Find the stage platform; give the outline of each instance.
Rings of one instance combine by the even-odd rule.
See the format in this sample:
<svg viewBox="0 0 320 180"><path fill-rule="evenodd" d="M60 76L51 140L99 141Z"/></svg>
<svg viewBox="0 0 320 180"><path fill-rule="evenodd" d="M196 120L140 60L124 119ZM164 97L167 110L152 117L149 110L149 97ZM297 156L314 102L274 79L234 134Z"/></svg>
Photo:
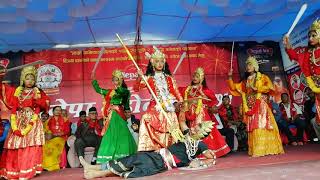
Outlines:
<svg viewBox="0 0 320 180"><path fill-rule="evenodd" d="M281 155L275 155L256 158L249 157L245 152L241 152L233 153L225 157L219 158L216 165L207 169L193 171L176 169L152 176L138 179L149 179L156 180L161 179L170 180L170 179L174 180L178 179L183 180L213 179L218 180L234 180L238 179L253 180L259 179L263 180L268 179L272 180L277 179L288 179L292 180L297 179L320 180L320 144L309 144L302 146L285 146L285 154ZM47 180L51 179L62 180L72 180L83 179L83 169L79 168L69 168L55 172L44 172L39 176L34 179L39 180ZM118 177L108 177L108 179L121 179Z"/></svg>

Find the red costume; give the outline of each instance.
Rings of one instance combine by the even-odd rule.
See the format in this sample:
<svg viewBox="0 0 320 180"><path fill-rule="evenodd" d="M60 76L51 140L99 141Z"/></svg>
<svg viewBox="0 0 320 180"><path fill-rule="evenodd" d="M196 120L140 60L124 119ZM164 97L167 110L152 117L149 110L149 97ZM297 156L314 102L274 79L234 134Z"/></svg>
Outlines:
<svg viewBox="0 0 320 180"><path fill-rule="evenodd" d="M45 100L41 96L39 89L35 87L30 89L23 87L24 82L27 75L32 74L36 80L36 69L32 65L22 69L20 86L15 90L13 98L13 104L10 121L11 125L11 129L5 142L4 151L2 155L0 176L9 179L29 179L42 172L42 146L45 140L44 135L43 126L41 121L38 116L42 105L45 104Z"/></svg>
<svg viewBox="0 0 320 180"><path fill-rule="evenodd" d="M169 133L169 129L174 127L179 129L179 124L177 116L174 111L173 102L182 102L182 98L176 85L174 80L171 76L160 73L164 79L165 83L157 85L156 81L160 80L154 76L148 76L147 80L152 90L158 98L163 108L166 112L172 124L171 127L167 121L156 107L156 101L152 98L149 105L146 113L142 117L140 125L139 136L138 151L144 151L157 150L161 148L165 148L170 145L173 144L173 140ZM137 91L142 88L146 87L146 85L139 77L135 86L134 85L134 90ZM166 89L169 94L163 94L160 90Z"/></svg>
<svg viewBox="0 0 320 180"><path fill-rule="evenodd" d="M320 38L320 22L319 20L315 20L311 26L309 30L309 44L314 43L316 43L313 48L311 45L308 47L300 47L293 49L291 47L287 41L286 44L286 51L288 55L290 60L294 60L297 61L303 73L305 74L308 85L312 91L316 93L316 102L315 100L316 105L317 113L316 111L317 116L316 121L317 119L318 124L320 124L320 50L319 46L320 46L319 42ZM310 36L310 33L315 33L315 36Z"/></svg>
<svg viewBox="0 0 320 180"><path fill-rule="evenodd" d="M226 143L224 139L217 128L218 122L210 117L208 110L213 107L217 105L217 100L215 96L214 92L207 88L205 84L205 74L203 68L198 68L194 71L192 82L193 84L182 90L184 100L184 104L185 118L187 123L189 123L189 128L191 128L191 133L193 133L195 127L204 121L212 121L216 124L214 128L212 128L211 133L205 138L203 140L204 143L207 144L208 148L214 150L217 157L223 156L223 155L227 154L230 150L229 146Z"/></svg>
<svg viewBox="0 0 320 180"><path fill-rule="evenodd" d="M185 102L185 107L188 107L185 111L185 115L188 127L192 129L198 125L203 121L214 121L216 125L218 125L217 121L211 118L208 112L208 108L215 106L217 102L214 92L206 87L198 86L189 86L182 89L181 94L183 94ZM219 131L215 126L212 130L209 136L203 139L203 142L207 145L209 149L213 150L218 158L228 153L230 150L229 146L226 143ZM206 99L196 99L199 97L203 96L201 92L206 96Z"/></svg>

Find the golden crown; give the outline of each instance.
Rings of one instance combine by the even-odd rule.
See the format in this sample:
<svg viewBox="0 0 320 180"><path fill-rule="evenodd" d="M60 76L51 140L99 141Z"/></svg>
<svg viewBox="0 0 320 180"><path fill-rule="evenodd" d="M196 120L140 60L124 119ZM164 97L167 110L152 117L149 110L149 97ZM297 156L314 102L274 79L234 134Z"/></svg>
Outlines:
<svg viewBox="0 0 320 180"><path fill-rule="evenodd" d="M155 53L151 54L151 59L164 59L165 62L165 54L160 51L156 46L153 46L154 52Z"/></svg>
<svg viewBox="0 0 320 180"><path fill-rule="evenodd" d="M117 69L118 70L114 70L112 74L113 77L117 77L119 79L123 79L123 75L121 71Z"/></svg>
<svg viewBox="0 0 320 180"><path fill-rule="evenodd" d="M200 78L201 84L204 79L205 73L203 68L202 67L198 67L195 71L195 74L198 74Z"/></svg>
<svg viewBox="0 0 320 180"><path fill-rule="evenodd" d="M314 31L318 33L319 31L320 33L320 20L315 20L310 27L310 30L308 31Z"/></svg>
<svg viewBox="0 0 320 180"><path fill-rule="evenodd" d="M259 65L257 59L253 56L249 56L247 60L246 59L246 64L250 64L254 66L255 71L258 72L259 70Z"/></svg>
<svg viewBox="0 0 320 180"><path fill-rule="evenodd" d="M37 77L37 70L35 66L28 66L24 68L23 68L21 72L20 81L20 85L22 86L24 82L27 75L32 74L34 76L35 80L36 83L37 79L36 81Z"/></svg>

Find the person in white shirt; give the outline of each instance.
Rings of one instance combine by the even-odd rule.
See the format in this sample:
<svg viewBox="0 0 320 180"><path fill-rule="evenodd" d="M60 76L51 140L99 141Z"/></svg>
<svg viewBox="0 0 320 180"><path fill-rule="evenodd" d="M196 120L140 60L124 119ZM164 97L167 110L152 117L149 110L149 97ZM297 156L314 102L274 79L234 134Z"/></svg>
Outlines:
<svg viewBox="0 0 320 180"><path fill-rule="evenodd" d="M127 125L136 143L138 143L138 139L139 127L140 122L138 118L137 120L134 115L132 115L130 110L126 110L124 113L127 119Z"/></svg>
<svg viewBox="0 0 320 180"><path fill-rule="evenodd" d="M290 144L295 146L298 145L303 145L303 135L306 127L306 123L305 122L302 118L302 111L300 107L295 103L290 102L289 95L286 93L282 93L281 96L281 100L282 100L279 106L281 113L281 117L279 121L277 123L279 127L280 131L284 132L288 138ZM293 135L289 128L290 125L294 125L297 129L297 131L296 136L293 136Z"/></svg>

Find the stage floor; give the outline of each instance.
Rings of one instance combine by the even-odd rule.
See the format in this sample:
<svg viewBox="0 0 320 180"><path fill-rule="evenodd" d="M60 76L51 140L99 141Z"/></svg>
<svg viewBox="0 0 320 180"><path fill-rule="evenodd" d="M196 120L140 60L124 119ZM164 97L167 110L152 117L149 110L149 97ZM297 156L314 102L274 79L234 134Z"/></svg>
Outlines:
<svg viewBox="0 0 320 180"><path fill-rule="evenodd" d="M255 158L249 157L245 152L233 153L225 157L219 158L216 165L213 167L206 169L194 171L176 169L152 176L139 179L173 179L171 180L180 179L186 180L211 179L217 179L222 180L229 179L231 180L240 179L251 180L260 178L263 179L291 179L289 180L297 179L320 180L320 144L309 144L302 146L285 146L285 154L281 155L277 155ZM69 168L55 172L45 172L34 179L41 180L55 179L64 180L72 180L83 179L83 172L81 168L76 168L74 169ZM121 179L118 177L110 177L107 179Z"/></svg>

